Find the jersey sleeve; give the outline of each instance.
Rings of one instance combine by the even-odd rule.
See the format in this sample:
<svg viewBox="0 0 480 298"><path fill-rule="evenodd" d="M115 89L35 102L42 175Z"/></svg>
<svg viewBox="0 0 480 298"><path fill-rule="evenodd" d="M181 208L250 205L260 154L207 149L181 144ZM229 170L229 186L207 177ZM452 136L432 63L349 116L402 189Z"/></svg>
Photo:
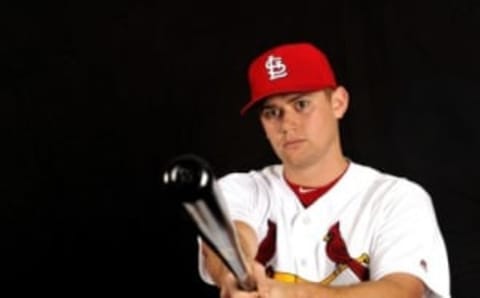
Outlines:
<svg viewBox="0 0 480 298"><path fill-rule="evenodd" d="M260 177L257 177L257 172L251 172L247 174L231 174L220 179L218 184L220 189L225 197L226 203L231 219L242 221L248 224L257 232L257 236L263 232L263 228L265 227L270 203L268 194L262 184Z"/></svg>
<svg viewBox="0 0 480 298"><path fill-rule="evenodd" d="M400 272L413 274L422 280L427 286L429 293L426 297L450 297L450 290L449 267L445 244L436 217L430 195L420 186L406 179L401 179L393 188L391 194L383 200L383 205L378 215L380 223L373 248L373 254L371 266L371 280L376 280L388 274Z"/></svg>

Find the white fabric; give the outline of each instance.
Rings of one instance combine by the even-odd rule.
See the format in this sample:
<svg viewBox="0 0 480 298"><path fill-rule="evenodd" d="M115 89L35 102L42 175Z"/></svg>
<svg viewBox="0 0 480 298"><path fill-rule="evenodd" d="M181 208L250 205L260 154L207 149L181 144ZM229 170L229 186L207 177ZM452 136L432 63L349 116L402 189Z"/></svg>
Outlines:
<svg viewBox="0 0 480 298"><path fill-rule="evenodd" d="M271 165L259 171L229 174L219 179L218 184L226 200L232 220L241 220L251 225L256 230L259 240L266 236L267 228L267 220L272 220L277 226L276 253L272 263L275 271L291 273L309 281L320 281L327 277L335 268L335 264L326 256L324 236L332 225L339 221L342 236L352 257L357 257L364 253L368 253L369 259L370 280L377 280L390 273L401 272L413 274L423 280L429 289L428 298L450 297L450 284L449 267L446 248L435 214L431 199L428 193L416 183L407 179L390 175L350 161L349 168L339 181L326 193L308 208L304 208L283 178L281 165ZM359 282L355 274L347 269L331 284L349 284ZM205 282L211 283L211 279L205 271L201 254L199 254L199 263L200 275Z"/></svg>

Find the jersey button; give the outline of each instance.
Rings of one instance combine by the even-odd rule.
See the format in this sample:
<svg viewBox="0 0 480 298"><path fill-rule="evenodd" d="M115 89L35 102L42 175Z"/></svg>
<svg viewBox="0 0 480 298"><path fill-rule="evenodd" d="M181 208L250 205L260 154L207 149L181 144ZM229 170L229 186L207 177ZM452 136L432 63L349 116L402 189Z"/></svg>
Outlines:
<svg viewBox="0 0 480 298"><path fill-rule="evenodd" d="M303 221L304 226L305 225L309 225L311 221L310 218L311 217L305 216L302 221Z"/></svg>

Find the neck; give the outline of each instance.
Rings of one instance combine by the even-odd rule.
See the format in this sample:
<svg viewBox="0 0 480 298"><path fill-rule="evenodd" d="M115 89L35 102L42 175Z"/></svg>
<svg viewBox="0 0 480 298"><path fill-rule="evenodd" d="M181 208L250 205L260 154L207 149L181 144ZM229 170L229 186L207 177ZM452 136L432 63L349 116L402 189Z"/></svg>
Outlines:
<svg viewBox="0 0 480 298"><path fill-rule="evenodd" d="M346 169L348 165L348 161L343 155L339 155L336 159L331 159L327 162L318 162L307 166L299 167L284 167L284 174L287 180L299 185L305 186L316 187L325 185L332 181L336 178L340 176Z"/></svg>

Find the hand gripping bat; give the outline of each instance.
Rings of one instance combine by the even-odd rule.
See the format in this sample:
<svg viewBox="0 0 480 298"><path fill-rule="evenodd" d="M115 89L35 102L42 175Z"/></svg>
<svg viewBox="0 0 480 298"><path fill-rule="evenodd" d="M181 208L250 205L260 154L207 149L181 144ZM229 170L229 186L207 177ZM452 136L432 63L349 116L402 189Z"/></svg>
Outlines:
<svg viewBox="0 0 480 298"><path fill-rule="evenodd" d="M217 185L216 178L208 162L197 155L191 154L185 154L179 156L172 160L163 173L162 183L169 188L171 194L179 199L193 222L202 239L211 247L235 276L240 288L249 291L255 289L255 285L248 274L244 258L240 248L238 237L234 226L229 216L224 197Z"/></svg>

